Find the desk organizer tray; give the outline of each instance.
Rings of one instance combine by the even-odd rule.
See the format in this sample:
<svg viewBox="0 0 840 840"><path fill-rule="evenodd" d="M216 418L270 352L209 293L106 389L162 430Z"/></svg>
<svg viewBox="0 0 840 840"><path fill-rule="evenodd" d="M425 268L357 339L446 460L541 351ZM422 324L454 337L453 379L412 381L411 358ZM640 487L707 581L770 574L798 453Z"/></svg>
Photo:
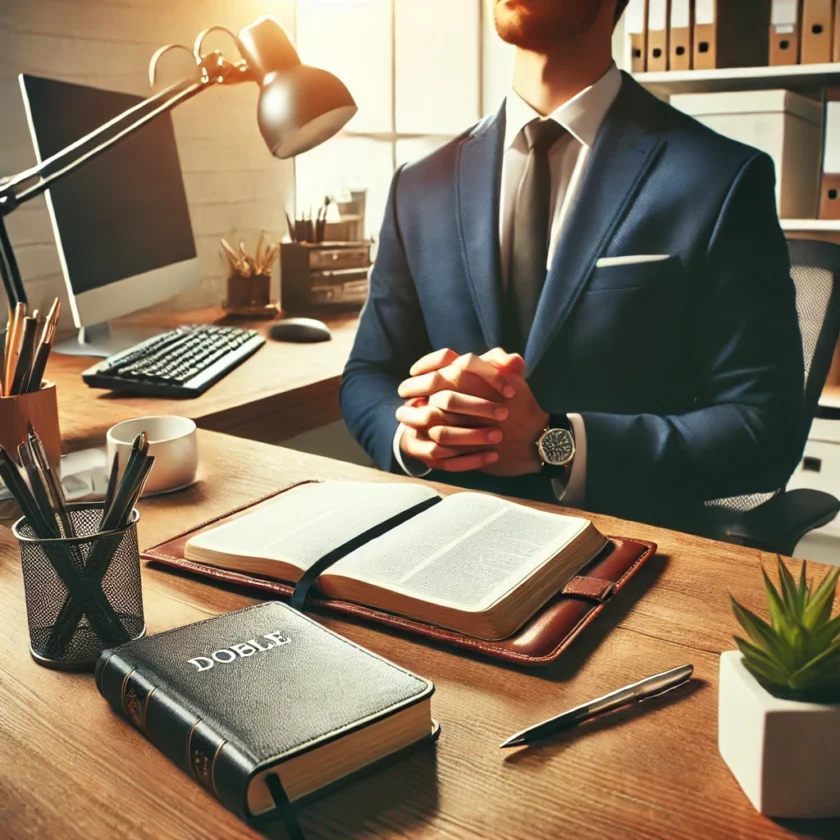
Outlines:
<svg viewBox="0 0 840 840"><path fill-rule="evenodd" d="M324 598L314 591L307 597L306 605L318 609L325 609L379 624L444 644L524 666L546 665L555 662L586 627L597 618L640 568L657 551L654 543L619 537L608 537L608 544L601 553L513 635L501 641L488 641L467 636L457 632L355 603ZM145 551L141 556L148 562L208 578L219 583L248 587L275 599L289 600L295 587L275 580L198 563L184 558L185 543L192 536L250 512L257 506L268 502L293 487L311 482L295 482L269 495L224 514Z"/></svg>

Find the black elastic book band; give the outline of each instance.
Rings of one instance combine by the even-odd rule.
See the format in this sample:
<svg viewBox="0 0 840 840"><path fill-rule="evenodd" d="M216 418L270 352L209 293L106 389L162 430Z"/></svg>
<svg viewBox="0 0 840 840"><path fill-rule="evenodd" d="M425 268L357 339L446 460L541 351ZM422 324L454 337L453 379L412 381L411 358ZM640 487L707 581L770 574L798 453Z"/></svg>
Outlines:
<svg viewBox="0 0 840 840"><path fill-rule="evenodd" d="M281 821L286 829L288 835L291 840L306 840L296 815L294 807L289 800L278 774L269 772L265 777L266 785L275 805L275 810L263 815L250 819L249 823L255 828L262 830L271 824Z"/></svg>
<svg viewBox="0 0 840 840"><path fill-rule="evenodd" d="M440 496L435 496L401 512L369 529L351 540L323 556L306 571L297 583L291 597L290 604L294 609L302 610L309 594L318 577L327 569L341 559L370 541L384 534L433 506L442 500Z"/></svg>

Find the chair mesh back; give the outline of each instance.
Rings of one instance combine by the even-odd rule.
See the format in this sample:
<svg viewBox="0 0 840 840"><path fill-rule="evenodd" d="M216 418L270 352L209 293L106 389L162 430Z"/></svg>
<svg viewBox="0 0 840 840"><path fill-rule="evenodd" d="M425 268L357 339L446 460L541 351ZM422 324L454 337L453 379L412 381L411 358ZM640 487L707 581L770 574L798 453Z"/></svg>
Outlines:
<svg viewBox="0 0 840 840"><path fill-rule="evenodd" d="M805 371L805 393L804 410L809 426L815 415L840 332L840 246L828 242L791 239L788 243L792 267L791 273L796 292L796 304L802 340ZM725 508L737 512L744 512L757 507L780 492L781 488L774 493L757 494L707 502L709 506Z"/></svg>

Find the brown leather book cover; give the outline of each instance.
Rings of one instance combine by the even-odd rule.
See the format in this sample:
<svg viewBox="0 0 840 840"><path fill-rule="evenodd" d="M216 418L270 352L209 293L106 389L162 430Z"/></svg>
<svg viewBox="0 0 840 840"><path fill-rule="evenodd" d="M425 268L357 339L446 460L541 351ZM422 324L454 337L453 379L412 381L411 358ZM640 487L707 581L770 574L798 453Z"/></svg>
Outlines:
<svg viewBox="0 0 840 840"><path fill-rule="evenodd" d="M773 0L771 14L770 37L770 66L777 66L794 65L800 63L800 53L802 37L802 0Z"/></svg>
<svg viewBox="0 0 840 840"><path fill-rule="evenodd" d="M609 537L609 543L599 555L511 637L500 641L487 641L466 636L453 631L350 602L327 599L312 593L305 603L319 610L325 609L373 622L436 642L524 666L546 665L556 661L580 633L599 616L656 550L656 544L620 537ZM273 598L289 599L294 587L278 581L195 563L184 558L185 541L196 534L249 512L257 505L268 502L281 493L306 482L297 482L183 533L143 552L144 560L223 583L247 587Z"/></svg>
<svg viewBox="0 0 840 840"><path fill-rule="evenodd" d="M801 64L811 64L830 63L832 59L832 42L834 26L834 10L835 0L804 0L802 24L802 41Z"/></svg>

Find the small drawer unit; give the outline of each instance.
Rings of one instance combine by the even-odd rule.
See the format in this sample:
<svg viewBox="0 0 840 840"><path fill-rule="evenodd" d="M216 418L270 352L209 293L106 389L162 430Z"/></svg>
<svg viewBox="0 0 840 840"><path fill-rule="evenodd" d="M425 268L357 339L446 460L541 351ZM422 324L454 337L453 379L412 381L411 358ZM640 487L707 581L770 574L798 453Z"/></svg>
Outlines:
<svg viewBox="0 0 840 840"><path fill-rule="evenodd" d="M334 309L360 309L366 301L368 292L368 277L371 266L369 241L346 243L282 243L281 248L281 306L285 313L298 313Z"/></svg>

